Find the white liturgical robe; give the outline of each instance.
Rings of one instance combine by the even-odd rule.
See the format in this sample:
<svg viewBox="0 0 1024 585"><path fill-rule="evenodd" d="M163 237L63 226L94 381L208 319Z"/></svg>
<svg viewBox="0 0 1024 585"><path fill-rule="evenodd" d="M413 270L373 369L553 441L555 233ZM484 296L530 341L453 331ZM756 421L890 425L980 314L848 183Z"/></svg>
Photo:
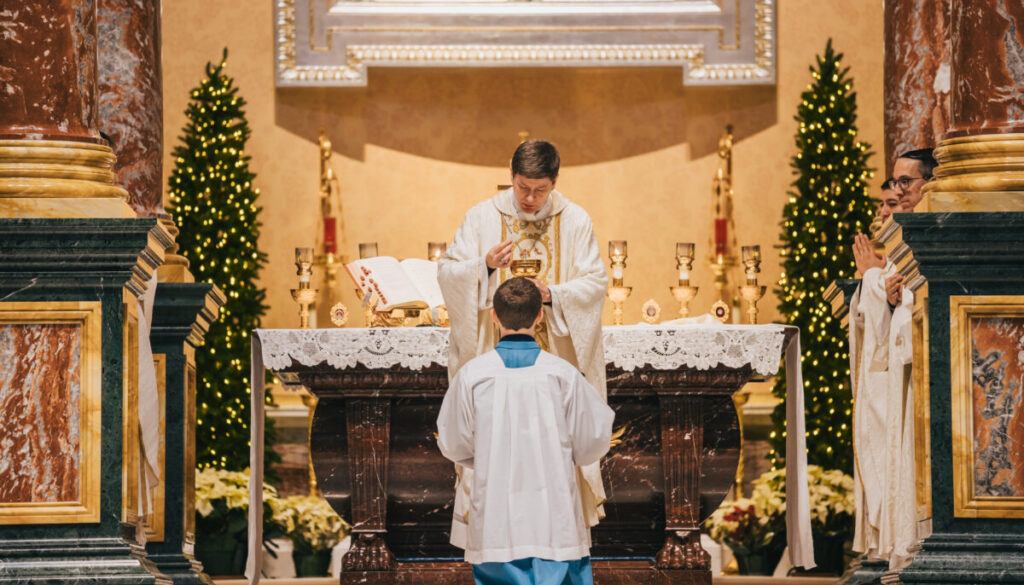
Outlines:
<svg viewBox="0 0 1024 585"><path fill-rule="evenodd" d="M856 507L854 549L888 561L893 569L902 568L910 558L909 548L918 540L917 525L913 395L911 385L913 293L904 287L901 304L890 311L885 291L885 279L897 272L889 262L885 269L872 268L863 275L861 285L850 301L850 347L851 371L854 376L854 438Z"/></svg>
<svg viewBox="0 0 1024 585"><path fill-rule="evenodd" d="M552 305L544 307L546 330L541 345L557 356L578 367L603 398L606 394L604 354L601 331L601 317L607 286L607 275L588 214L557 191L553 191L544 206L535 214L523 214L519 209L512 189L507 189L471 208L439 263L438 277L451 323L449 370L450 379L469 360L493 349L498 341L498 333L489 315L494 292L500 283L511 276L506 268L489 272L484 258L491 248L508 239L516 241L513 259L540 259L542 267L538 278L550 288ZM598 461L580 468L582 506L588 524L594 526L603 516L604 489ZM468 501L472 472L459 470L454 513L466 519L469 512ZM464 548L465 535L453 526L452 544Z"/></svg>
<svg viewBox="0 0 1024 585"><path fill-rule="evenodd" d="M455 376L445 396L438 418L438 445L445 457L475 471L470 502L465 558L468 563L503 562L529 557L560 561L575 560L588 556L590 544L589 527L583 516L575 466L595 463L608 451L614 413L598 393L571 364L542 351L532 366L507 369L497 351L491 351L466 363ZM461 522L453 518L453 527Z"/></svg>

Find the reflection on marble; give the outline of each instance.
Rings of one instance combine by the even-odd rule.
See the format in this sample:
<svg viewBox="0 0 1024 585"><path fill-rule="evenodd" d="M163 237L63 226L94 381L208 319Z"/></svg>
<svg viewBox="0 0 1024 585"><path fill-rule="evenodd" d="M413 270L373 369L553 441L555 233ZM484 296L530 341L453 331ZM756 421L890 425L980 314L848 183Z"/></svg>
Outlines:
<svg viewBox="0 0 1024 585"><path fill-rule="evenodd" d="M974 490L976 497L1011 497L1024 495L1024 415L1022 385L1024 381L1024 318L976 317L971 319L973 423L975 454Z"/></svg>
<svg viewBox="0 0 1024 585"><path fill-rule="evenodd" d="M100 143L102 139L97 131L96 86L96 0L54 0L46 2L16 2L3 4L6 14L0 39L0 55L4 56L0 70L0 112L5 112L0 127L0 139L15 138L78 140Z"/></svg>
<svg viewBox="0 0 1024 585"><path fill-rule="evenodd" d="M949 136L957 136L1020 131L1024 118L1024 59L1024 3L999 0L952 0L951 9L954 19L951 34L952 89Z"/></svg>
<svg viewBox="0 0 1024 585"><path fill-rule="evenodd" d="M81 326L69 324L4 324L0 328L0 427L0 503L74 502L80 499L79 477L81 466L80 406L81 388Z"/></svg>
<svg viewBox="0 0 1024 585"><path fill-rule="evenodd" d="M160 2L140 2L129 0L98 0L99 66L99 127L109 138L117 159L115 170L119 183L129 192L129 203L139 215L154 216L162 209L162 95L160 47Z"/></svg>
<svg viewBox="0 0 1024 585"><path fill-rule="evenodd" d="M885 17L885 82L884 93L885 153L886 175L887 177L897 156L905 151L936 146L949 124L950 60L949 34L950 24L950 0L904 0L884 3Z"/></svg>

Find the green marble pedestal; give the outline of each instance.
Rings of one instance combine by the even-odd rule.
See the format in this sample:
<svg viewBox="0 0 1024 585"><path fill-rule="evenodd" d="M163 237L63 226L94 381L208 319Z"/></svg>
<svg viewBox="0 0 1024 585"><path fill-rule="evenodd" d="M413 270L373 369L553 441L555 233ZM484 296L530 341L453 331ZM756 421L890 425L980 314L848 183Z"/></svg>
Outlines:
<svg viewBox="0 0 1024 585"><path fill-rule="evenodd" d="M4 412L0 422L0 465L6 469L0 489L0 583L139 584L171 583L148 562L136 536L138 496L137 347L137 298L163 257L170 236L152 219L1 219L0 224L0 391Z"/></svg>
<svg viewBox="0 0 1024 585"><path fill-rule="evenodd" d="M212 584L193 555L195 539L194 526L196 390L195 351L203 342L203 338L226 298L213 285L202 283L172 283L160 282L157 286L154 302L150 339L155 358L162 355L165 373L164 398L165 443L163 476L164 480L163 532L159 541L148 541L146 547L148 557L177 585Z"/></svg>
<svg viewBox="0 0 1024 585"><path fill-rule="evenodd" d="M964 444L953 424L955 417L974 413L958 411L953 399L964 387L966 380L951 378L952 356L951 322L957 328L968 326L951 313L951 297L973 295L1024 296L1024 213L915 213L893 215L895 225L890 225L881 238L889 252L909 247L909 268L918 270L928 282L928 345L930 409L932 532L910 565L899 573L899 580L908 584L992 584L1024 583L1024 514L1003 513L988 518L958 510L955 501L955 468L974 477L969 464L964 468L964 454L954 454L954 444ZM1015 476L1024 465L1024 449L1015 444L1008 455ZM1024 493L1018 493L1016 505L1024 511ZM957 357L971 367L971 357ZM1019 405L1020 382L1014 391ZM1021 359L1014 353L1004 359Z"/></svg>

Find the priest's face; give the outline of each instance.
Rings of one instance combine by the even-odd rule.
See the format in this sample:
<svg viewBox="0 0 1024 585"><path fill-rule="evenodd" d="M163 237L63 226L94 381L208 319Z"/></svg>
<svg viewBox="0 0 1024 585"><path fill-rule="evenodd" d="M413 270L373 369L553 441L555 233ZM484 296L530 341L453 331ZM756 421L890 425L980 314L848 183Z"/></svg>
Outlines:
<svg viewBox="0 0 1024 585"><path fill-rule="evenodd" d="M923 197L922 189L926 183L934 179L931 175L925 176L922 172L920 160L906 158L898 158L893 167L894 186L900 199L903 212L912 212Z"/></svg>
<svg viewBox="0 0 1024 585"><path fill-rule="evenodd" d="M515 173L512 178L513 191L521 211L530 214L537 213L544 206L554 189L557 178L553 179L547 177L535 179L529 178Z"/></svg>

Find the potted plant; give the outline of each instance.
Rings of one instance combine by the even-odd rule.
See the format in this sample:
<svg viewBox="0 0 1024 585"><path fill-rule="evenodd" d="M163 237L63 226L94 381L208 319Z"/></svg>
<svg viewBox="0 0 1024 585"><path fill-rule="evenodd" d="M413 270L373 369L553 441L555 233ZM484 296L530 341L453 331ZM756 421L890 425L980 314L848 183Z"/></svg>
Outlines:
<svg viewBox="0 0 1024 585"><path fill-rule="evenodd" d="M212 575L240 575L244 573L246 561L249 491L249 470L239 472L208 468L196 472L196 535L195 556L202 564L206 573ZM263 483L265 507L269 506L268 502L276 499L276 489ZM268 514L265 510L264 519L265 530L271 538L276 526L268 520Z"/></svg>
<svg viewBox="0 0 1024 585"><path fill-rule="evenodd" d="M292 542L293 550L292 554L297 577L328 576L332 549L344 538L347 533L349 526L324 499L318 497L302 496L292 496L287 498L271 500L271 508L274 522L278 524Z"/></svg>
<svg viewBox="0 0 1024 585"><path fill-rule="evenodd" d="M785 527L785 502L766 485L755 483L751 497L725 501L704 521L711 537L728 545L736 557L739 573L747 575L771 575L780 558L785 547L784 531Z"/></svg>

